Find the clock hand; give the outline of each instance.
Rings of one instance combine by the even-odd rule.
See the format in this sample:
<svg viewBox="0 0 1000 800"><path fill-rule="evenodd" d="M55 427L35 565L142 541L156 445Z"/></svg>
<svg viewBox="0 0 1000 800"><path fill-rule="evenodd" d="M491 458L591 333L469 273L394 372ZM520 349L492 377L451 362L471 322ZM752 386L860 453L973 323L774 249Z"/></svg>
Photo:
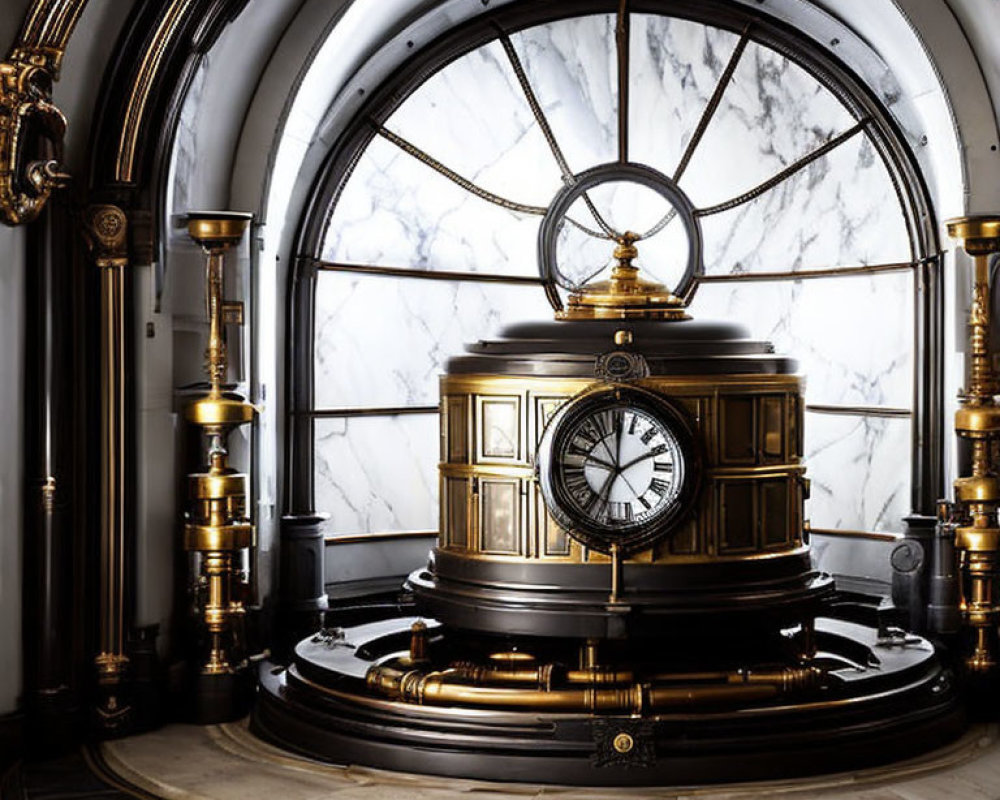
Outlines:
<svg viewBox="0 0 1000 800"><path fill-rule="evenodd" d="M640 494L634 487L625 475L623 471L619 470L618 474L619 474L626 484L637 498Z"/></svg>
<svg viewBox="0 0 1000 800"><path fill-rule="evenodd" d="M600 466L610 470L616 470L617 468L615 465L596 457L597 456L589 455L585 457L585 462Z"/></svg>
<svg viewBox="0 0 1000 800"><path fill-rule="evenodd" d="M615 467L620 469L623 438L623 412L619 409L615 415L616 454L615 457Z"/></svg>
<svg viewBox="0 0 1000 800"><path fill-rule="evenodd" d="M649 451L643 455L637 457L625 465L618 468L619 472L623 472L631 467L636 464L642 461L655 455L653 451Z"/></svg>
<svg viewBox="0 0 1000 800"><path fill-rule="evenodd" d="M618 472L613 469L605 481L600 491L587 506L588 513L592 513L599 505L607 506L607 499L610 493L611 486Z"/></svg>

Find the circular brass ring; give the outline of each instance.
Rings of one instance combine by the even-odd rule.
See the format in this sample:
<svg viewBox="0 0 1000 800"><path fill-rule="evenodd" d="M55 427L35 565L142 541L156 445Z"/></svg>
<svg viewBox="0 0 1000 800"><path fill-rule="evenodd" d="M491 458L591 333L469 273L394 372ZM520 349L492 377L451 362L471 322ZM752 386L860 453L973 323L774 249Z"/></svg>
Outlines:
<svg viewBox="0 0 1000 800"><path fill-rule="evenodd" d="M557 193L548 208L539 228L538 247L539 270L548 297L555 311L562 311L562 302L555 289L556 285L573 292L578 288L560 281L557 263L557 238L567 213L574 202L588 191L598 185L616 180L638 184L661 194L676 211L678 218L685 227L688 240L688 258L684 273L671 293L688 305L697 286L697 279L703 272L701 231L693 203L671 178L648 166L636 163L611 162L591 168L573 176L573 182L567 182Z"/></svg>

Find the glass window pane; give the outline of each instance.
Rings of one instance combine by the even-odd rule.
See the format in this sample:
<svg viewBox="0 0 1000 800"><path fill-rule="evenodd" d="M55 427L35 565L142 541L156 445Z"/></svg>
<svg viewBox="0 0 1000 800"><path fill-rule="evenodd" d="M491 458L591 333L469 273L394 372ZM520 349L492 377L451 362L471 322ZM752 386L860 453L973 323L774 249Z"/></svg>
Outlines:
<svg viewBox="0 0 1000 800"><path fill-rule="evenodd" d="M680 183L697 207L706 207L726 200L758 185L830 139L855 124L855 120L836 98L803 69L780 54L751 41L747 46L719 106Z"/></svg>
<svg viewBox="0 0 1000 800"><path fill-rule="evenodd" d="M378 417L324 418L315 420L315 504L317 510L332 515L327 529L332 534L342 534L399 530L436 530L438 525L438 475L439 422L437 413Z"/></svg>
<svg viewBox="0 0 1000 800"><path fill-rule="evenodd" d="M672 176L739 38L736 34L685 20L646 14L632 14L630 44L630 102L629 107L630 157Z"/></svg>
<svg viewBox="0 0 1000 800"><path fill-rule="evenodd" d="M324 272L319 275L316 296L315 402L317 408L428 405L438 404L438 379L449 357L463 353L463 344L496 334L501 326L523 320L551 319L552 312L542 290L536 286L407 279L332 272Z"/></svg>
<svg viewBox="0 0 1000 800"><path fill-rule="evenodd" d="M577 173L595 165L616 160L618 151L617 126L617 55L615 39L616 16L611 13L570 18L526 29L511 36L512 42L523 64L525 72L572 172Z"/></svg>
<svg viewBox="0 0 1000 800"><path fill-rule="evenodd" d="M811 497L806 504L806 516L815 528L898 532L902 530L902 518L910 512L911 461L911 423L910 419L806 413L805 446L807 476L811 481Z"/></svg>
<svg viewBox="0 0 1000 800"><path fill-rule="evenodd" d="M499 42L491 42L457 59L433 75L405 100L386 122L386 127L461 175L487 190L518 202L545 206L561 185L560 173L547 143L532 113L507 56Z"/></svg>
<svg viewBox="0 0 1000 800"><path fill-rule="evenodd" d="M700 219L703 233L705 270L709 274L717 274L818 269L852 265L908 262L912 258L903 214L887 170L868 139L859 134L749 203Z"/></svg>
<svg viewBox="0 0 1000 800"><path fill-rule="evenodd" d="M468 192L380 136L375 138L364 152L345 187L326 230L320 256L326 261L373 264L427 270L494 273L537 277L535 246L540 217L514 212L488 202Z"/></svg>
<svg viewBox="0 0 1000 800"><path fill-rule="evenodd" d="M806 376L805 398L809 404L875 405L908 408L912 405L913 356L913 277L909 271L882 274L789 281L705 284L700 287L692 304L691 315L698 319L731 319L747 326L754 337L772 341L777 352L798 359L800 373Z"/></svg>

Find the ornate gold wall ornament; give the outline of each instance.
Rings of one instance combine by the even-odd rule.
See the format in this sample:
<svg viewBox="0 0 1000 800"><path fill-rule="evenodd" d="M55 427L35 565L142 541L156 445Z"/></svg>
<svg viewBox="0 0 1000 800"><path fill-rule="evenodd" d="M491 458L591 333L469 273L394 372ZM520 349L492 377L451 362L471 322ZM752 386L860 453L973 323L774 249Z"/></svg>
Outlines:
<svg viewBox="0 0 1000 800"><path fill-rule="evenodd" d="M84 234L92 251L95 264L100 267L128 266L128 219L123 209L113 205L93 205L86 211Z"/></svg>
<svg viewBox="0 0 1000 800"><path fill-rule="evenodd" d="M51 101L52 85L57 78L67 41L87 0L36 0L28 11L17 39L6 60L0 63L0 220L9 225L19 225L36 219L53 191L67 184L69 177L62 164L62 142L66 127L66 118Z"/></svg>

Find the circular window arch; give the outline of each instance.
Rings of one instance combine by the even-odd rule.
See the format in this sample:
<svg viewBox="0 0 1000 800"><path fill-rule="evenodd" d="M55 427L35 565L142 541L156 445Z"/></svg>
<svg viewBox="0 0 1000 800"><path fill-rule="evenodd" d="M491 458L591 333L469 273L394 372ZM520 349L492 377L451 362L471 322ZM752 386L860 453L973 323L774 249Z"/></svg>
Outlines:
<svg viewBox="0 0 1000 800"><path fill-rule="evenodd" d="M796 32L747 7L721 2L514 3L460 26L422 50L375 91L331 151L299 238L294 294L296 360L292 385L292 504L299 510L331 510L335 532L351 533L436 527L436 376L444 359L504 322L549 315L548 306L535 255L538 223L569 176L614 160L647 165L672 178L690 198L704 238L704 269L691 310L696 317L736 317L801 361L809 380L806 436L815 493L810 510L815 528L892 531L910 509L929 510L940 485L940 436L931 413L941 390L919 365L936 357L935 309L917 293L938 255L933 214L911 157L883 106L865 86ZM611 259L600 212L589 219L585 208L578 225L565 226L567 267L585 280ZM679 225L667 223L640 250L643 269L670 284ZM640 204L626 192L617 207L627 210ZM911 477L900 464L918 465Z"/></svg>

